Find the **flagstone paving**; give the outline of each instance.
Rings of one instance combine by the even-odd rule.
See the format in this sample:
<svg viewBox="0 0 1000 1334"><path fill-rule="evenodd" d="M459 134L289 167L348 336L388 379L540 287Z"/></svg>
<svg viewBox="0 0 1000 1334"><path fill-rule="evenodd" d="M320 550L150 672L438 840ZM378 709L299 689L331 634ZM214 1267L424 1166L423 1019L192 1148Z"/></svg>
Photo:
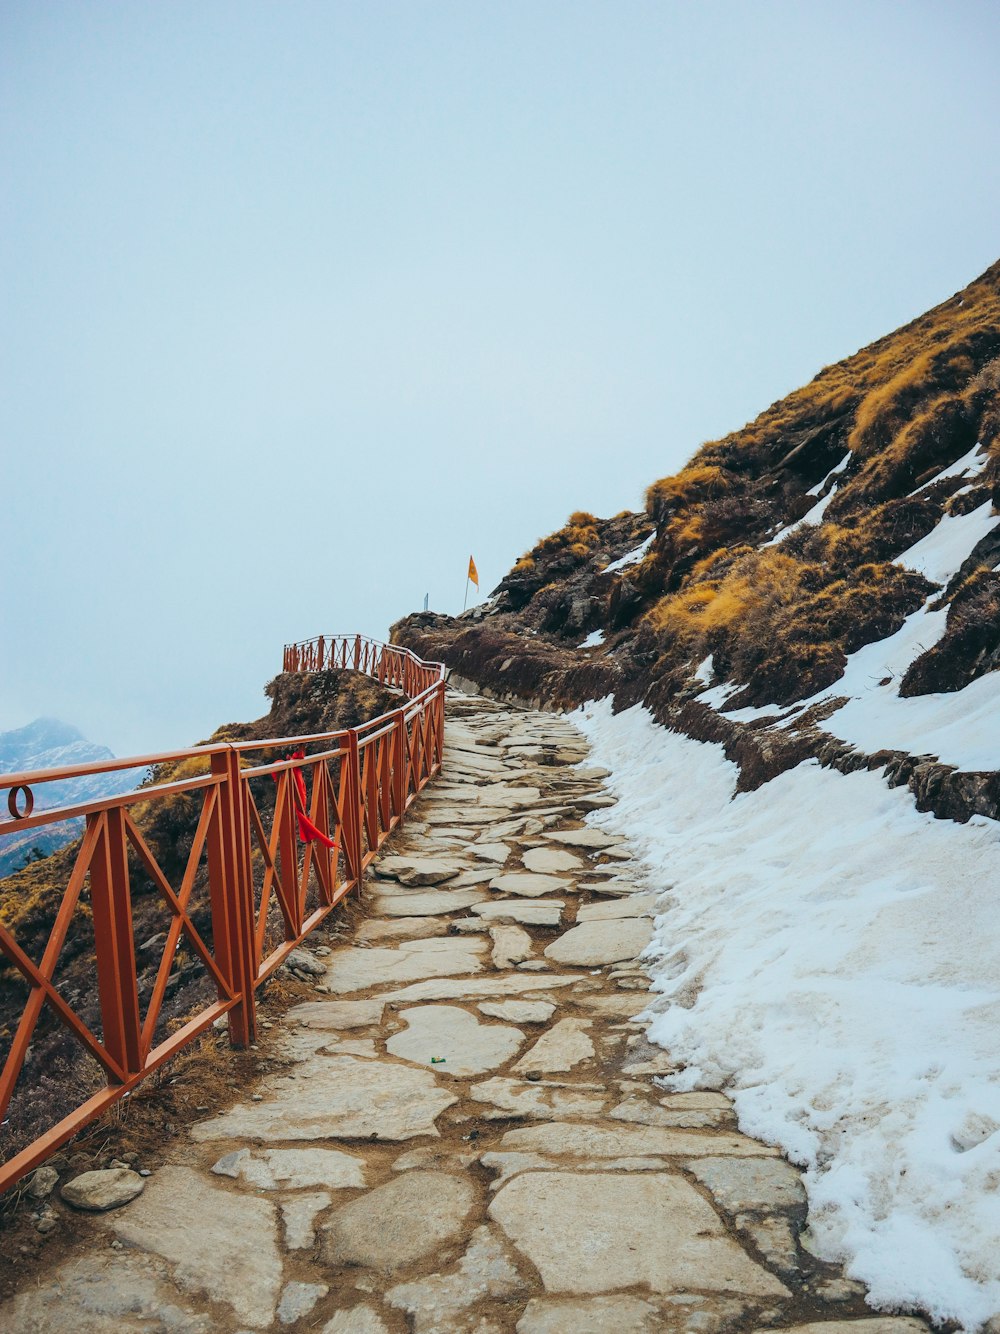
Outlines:
<svg viewBox="0 0 1000 1334"><path fill-rule="evenodd" d="M0 1328L31 1334L214 1334L270 1329L338 1334L737 1334L781 1329L790 1334L907 1334L928 1328L919 1320L869 1312L862 1288L805 1250L806 1200L799 1173L770 1146L739 1133L730 1100L719 1090L671 1094L655 1081L674 1069L670 1053L648 1044L642 1020L650 980L639 957L649 942L660 891L628 849L627 830L587 826L585 813L615 806L574 727L562 718L449 695L444 774L422 796L373 869L352 943L306 949L299 972L314 973L315 998L292 1008L268 1035L268 1067L228 1110L187 1128L134 1200L88 1216L93 1245L80 1246L37 1283L0 1306Z"/></svg>

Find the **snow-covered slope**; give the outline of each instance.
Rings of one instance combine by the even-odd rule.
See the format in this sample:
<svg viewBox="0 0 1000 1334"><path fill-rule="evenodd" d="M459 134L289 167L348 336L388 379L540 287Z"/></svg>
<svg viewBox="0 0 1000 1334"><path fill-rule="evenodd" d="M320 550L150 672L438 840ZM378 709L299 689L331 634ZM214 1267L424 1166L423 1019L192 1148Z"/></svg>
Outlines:
<svg viewBox="0 0 1000 1334"><path fill-rule="evenodd" d="M669 1051L679 1070L669 1085L677 1090L724 1087L734 1098L742 1130L780 1145L807 1172L813 1247L822 1258L847 1262L848 1272L868 1284L874 1301L888 1308L918 1304L938 1318L959 1320L969 1330L1000 1310L1000 934L996 901L1000 872L1000 839L995 821L977 816L964 826L916 812L909 794L865 770L845 776L809 760L753 792L736 793L738 771L718 746L694 741L658 726L640 705L615 715L607 700L575 714L619 798L614 827L627 828L662 894L652 955L658 993L649 1035Z"/></svg>

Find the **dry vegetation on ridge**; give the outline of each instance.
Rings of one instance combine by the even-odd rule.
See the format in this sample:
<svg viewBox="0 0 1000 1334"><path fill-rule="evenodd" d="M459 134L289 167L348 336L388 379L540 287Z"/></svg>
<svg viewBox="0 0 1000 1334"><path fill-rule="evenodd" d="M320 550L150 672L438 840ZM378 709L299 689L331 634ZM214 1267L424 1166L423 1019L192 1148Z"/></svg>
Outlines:
<svg viewBox="0 0 1000 1334"><path fill-rule="evenodd" d="M692 692L694 668L711 654L716 677L742 686L729 705L794 702L836 682L850 653L893 632L935 590L922 577L891 563L948 514L966 513L1000 496L1000 262L961 292L898 330L834 365L730 435L702 446L682 470L649 486L645 511L602 520L576 512L562 529L536 544L501 582L487 611L459 619L414 615L396 628L402 642L496 688L567 704L613 690L620 706L643 700L662 717L678 709ZM958 689L1000 661L1000 542L986 538L940 598L950 609L945 637L906 674L902 693ZM970 488L960 477L933 479L978 443L989 453L986 466ZM607 574L603 570L655 530L655 538L641 562ZM768 540L797 522L834 489L821 522L802 525L770 546ZM583 655L574 650L588 632L601 628L605 644Z"/></svg>

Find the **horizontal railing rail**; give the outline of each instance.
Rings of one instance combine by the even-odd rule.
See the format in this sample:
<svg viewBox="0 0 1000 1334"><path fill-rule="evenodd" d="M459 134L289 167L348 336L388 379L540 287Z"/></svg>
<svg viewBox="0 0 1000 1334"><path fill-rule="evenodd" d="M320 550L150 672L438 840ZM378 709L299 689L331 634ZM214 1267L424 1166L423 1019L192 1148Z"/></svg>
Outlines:
<svg viewBox="0 0 1000 1334"><path fill-rule="evenodd" d="M402 691L400 707L354 728L329 733L217 743L119 760L0 775L10 819L0 823L0 837L75 819L84 820L82 839L52 900L36 907L0 897L0 1189L4 1191L225 1014L233 1046L247 1046L256 1038L256 989L363 879L364 870L442 762L445 668L364 636L333 635L285 646L284 671L310 672L347 667ZM33 1078L49 1080L67 1033L91 1058L90 1090L54 1097L56 1123L27 1143L17 1143L19 1119L11 1105ZM35 792L53 781L150 766L166 770L132 792L36 810ZM182 1013L169 1003L172 993L199 968L202 997ZM59 973L67 956L76 964L71 988ZM161 925L143 945L135 937ZM163 838L147 837L150 826L162 828Z"/></svg>

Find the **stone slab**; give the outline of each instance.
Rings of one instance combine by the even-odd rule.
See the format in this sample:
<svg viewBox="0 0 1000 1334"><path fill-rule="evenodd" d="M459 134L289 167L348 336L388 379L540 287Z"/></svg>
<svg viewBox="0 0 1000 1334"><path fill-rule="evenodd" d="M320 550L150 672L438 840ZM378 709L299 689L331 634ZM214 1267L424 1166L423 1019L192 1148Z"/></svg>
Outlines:
<svg viewBox="0 0 1000 1334"><path fill-rule="evenodd" d="M594 828L587 827L582 829L570 830L550 831L546 836L549 840L566 846L581 848L593 851L603 851L610 847L621 844L624 840L622 836L609 834Z"/></svg>
<svg viewBox="0 0 1000 1334"><path fill-rule="evenodd" d="M576 1002L602 1017L630 1019L642 1013L649 1002L645 997L620 993L602 994L586 995L576 998Z"/></svg>
<svg viewBox="0 0 1000 1334"><path fill-rule="evenodd" d="M490 1186L490 1191L495 1192L511 1178L525 1171L566 1171L566 1160L530 1152L496 1152L482 1153L480 1160L485 1167L498 1173L497 1179ZM573 1163L573 1170L581 1172L662 1172L670 1169L670 1163L664 1158L639 1156L607 1159L578 1160Z"/></svg>
<svg viewBox="0 0 1000 1334"><path fill-rule="evenodd" d="M629 1077L670 1075L676 1071L676 1065L670 1053L650 1043L642 1034L629 1038L627 1055L622 1067L623 1074ZM640 985L645 983L645 977L638 979Z"/></svg>
<svg viewBox="0 0 1000 1334"><path fill-rule="evenodd" d="M544 847L529 849L523 853L522 860L527 871L542 874L555 874L567 871L577 871L585 869L585 863L578 857L565 849Z"/></svg>
<svg viewBox="0 0 1000 1334"><path fill-rule="evenodd" d="M380 894L376 901L376 910L385 917L427 917L458 911L470 907L482 899L482 893L472 889L461 888L453 890L416 891L393 894Z"/></svg>
<svg viewBox="0 0 1000 1334"><path fill-rule="evenodd" d="M477 885L486 885L496 874L495 866L489 866L475 867L462 873L453 883L455 888L464 888Z"/></svg>
<svg viewBox="0 0 1000 1334"><path fill-rule="evenodd" d="M516 899L487 901L475 904L471 909L473 914L486 918L497 920L507 919L527 925L545 925L554 926L560 924L565 906L565 900L549 900L529 902L520 902Z"/></svg>
<svg viewBox="0 0 1000 1334"><path fill-rule="evenodd" d="M283 1325L290 1325L308 1316L320 1299L326 1295L329 1290L328 1285L292 1281L283 1289L277 1310L278 1321Z"/></svg>
<svg viewBox="0 0 1000 1334"><path fill-rule="evenodd" d="M296 1006L289 1010L286 1017L292 1024L297 1023L311 1029L337 1032L356 1028L380 1025L385 1002L378 998L352 1001L329 1001L307 1002Z"/></svg>
<svg viewBox="0 0 1000 1334"><path fill-rule="evenodd" d="M588 1020L566 1018L559 1021L541 1036L531 1048L513 1068L518 1070L548 1073L568 1071L578 1064L593 1059L596 1050L588 1033L592 1023Z"/></svg>
<svg viewBox="0 0 1000 1334"><path fill-rule="evenodd" d="M634 1124L691 1129L726 1129L734 1123L734 1116L731 1110L687 1108L669 1108L657 1105L642 1098L630 1098L616 1106L609 1114L610 1119Z"/></svg>
<svg viewBox="0 0 1000 1334"><path fill-rule="evenodd" d="M102 1249L68 1259L46 1273L44 1284L26 1284L20 1292L0 1305L0 1328L10 1334L106 1334L110 1331L147 1331L151 1334L215 1334L216 1324L210 1315L192 1312L179 1305L177 1289L163 1260L140 1253Z"/></svg>
<svg viewBox="0 0 1000 1334"><path fill-rule="evenodd" d="M654 914L658 895L651 893L636 893L626 897L616 898L611 901L582 906L577 912L577 922L581 924L586 922L650 916Z"/></svg>
<svg viewBox="0 0 1000 1334"><path fill-rule="evenodd" d="M463 1170L479 1159L475 1151L458 1152L448 1144L423 1145L406 1151L393 1160L392 1168L394 1172L409 1171L415 1169Z"/></svg>
<svg viewBox="0 0 1000 1334"><path fill-rule="evenodd" d="M321 1229L321 1252L324 1262L333 1267L360 1266L391 1275L434 1253L458 1236L477 1201L476 1191L469 1179L443 1172L412 1170L359 1197L337 1210Z"/></svg>
<svg viewBox="0 0 1000 1334"><path fill-rule="evenodd" d="M519 973L503 976L478 977L467 979L443 979L420 982L383 996L387 1002L411 1002L436 1000L488 998L540 990L546 991L584 981L584 975L547 973L543 976Z"/></svg>
<svg viewBox="0 0 1000 1334"><path fill-rule="evenodd" d="M530 872L508 872L494 877L489 883L489 889L499 893L508 893L523 897L537 898L549 894L565 893L572 889L571 883L565 879L549 875L542 875Z"/></svg>
<svg viewBox="0 0 1000 1334"><path fill-rule="evenodd" d="M511 924L491 926L489 933L493 944L491 958L495 967L502 970L507 969L530 958L533 952L533 945L531 936L519 926Z"/></svg>
<svg viewBox="0 0 1000 1334"><path fill-rule="evenodd" d="M684 1165L709 1191L718 1204L729 1213L749 1211L772 1211L806 1205L806 1195L800 1174L793 1166L780 1158L757 1160L737 1160L725 1157L692 1160Z"/></svg>
<svg viewBox="0 0 1000 1334"><path fill-rule="evenodd" d="M480 1023L473 1014L456 1006L431 1005L401 1011L400 1018L408 1025L403 1031L393 1034L386 1043L387 1050L394 1056L435 1069L437 1074L458 1077L480 1074L498 1068L512 1058L523 1044L524 1035L519 1029L500 1024Z"/></svg>
<svg viewBox="0 0 1000 1334"><path fill-rule="evenodd" d="M429 938L438 935L446 934L449 928L449 922L447 918L439 916L419 916L387 919L371 919L360 924L355 935L356 941L374 943L393 940Z"/></svg>
<svg viewBox="0 0 1000 1334"><path fill-rule="evenodd" d="M516 1024L529 1023L545 1023L550 1019L556 1008L554 1004L542 1001L525 1001L512 1000L503 1002L483 1002L477 1007L483 1014Z"/></svg>
<svg viewBox="0 0 1000 1334"><path fill-rule="evenodd" d="M499 822L508 817L509 811L501 806L485 807L472 803L466 806L442 808L429 811L426 815L426 822L433 826L451 826L456 827L474 825L486 825Z"/></svg>
<svg viewBox="0 0 1000 1334"><path fill-rule="evenodd" d="M385 1294L386 1302L409 1315L414 1334L449 1334L460 1327L461 1314L486 1296L495 1299L509 1298L523 1291L526 1285L520 1276L500 1235L485 1225L475 1230L465 1253L454 1270L444 1274L436 1274L391 1288Z"/></svg>
<svg viewBox="0 0 1000 1334"><path fill-rule="evenodd" d="M429 856L413 856L408 865L398 866L396 876L400 883L409 887L435 886L451 880L466 868L463 860Z"/></svg>
<svg viewBox="0 0 1000 1334"><path fill-rule="evenodd" d="M403 942L395 948L373 947L369 948L349 947L333 950L325 980L332 993L350 993L386 985L402 983L436 977L478 972L482 967L481 957L487 947L481 939L449 937Z"/></svg>
<svg viewBox="0 0 1000 1334"><path fill-rule="evenodd" d="M768 1265L785 1278L792 1278L799 1273L799 1256L795 1230L787 1217L780 1215L759 1216L740 1214L734 1220L738 1230L750 1238Z"/></svg>
<svg viewBox="0 0 1000 1334"><path fill-rule="evenodd" d="M696 1090L689 1092L663 1094L658 1100L662 1107L671 1108L713 1109L733 1112L733 1101L723 1093L705 1090Z"/></svg>
<svg viewBox="0 0 1000 1334"><path fill-rule="evenodd" d="M491 842L481 843L477 842L472 848L473 855L478 859L502 865L507 861L511 851L508 844L500 842Z"/></svg>
<svg viewBox="0 0 1000 1334"><path fill-rule="evenodd" d="M265 1200L214 1187L199 1173L186 1167L163 1166L148 1182L146 1191L128 1209L106 1216L106 1224L125 1244L160 1256L174 1266L175 1278L183 1289L229 1305L243 1323L255 1328L268 1328L273 1320L282 1278L282 1266L276 1239L277 1218L274 1205Z"/></svg>
<svg viewBox="0 0 1000 1334"><path fill-rule="evenodd" d="M566 1122L514 1129L506 1133L499 1147L503 1150L532 1151L548 1154L562 1154L583 1157L657 1156L684 1158L728 1156L777 1158L777 1150L737 1133L703 1133L662 1128L619 1125L613 1127L584 1125Z"/></svg>
<svg viewBox="0 0 1000 1334"><path fill-rule="evenodd" d="M502 1115L496 1117L485 1114L490 1119L503 1119L509 1117L526 1117L536 1120L552 1120L569 1116L595 1117L600 1115L605 1104L604 1096L597 1093L577 1091L570 1088L559 1088L540 1082L496 1077L470 1087L469 1096L476 1101L485 1103Z"/></svg>
<svg viewBox="0 0 1000 1334"><path fill-rule="evenodd" d="M737 1293L769 1297L788 1297L788 1290L776 1278L751 1260L725 1232L720 1219L692 1186L679 1175L660 1173L643 1174L539 1172L522 1174L503 1187L490 1204L487 1212L539 1271L547 1293L595 1294L641 1285L656 1293L697 1291Z"/></svg>
<svg viewBox="0 0 1000 1334"><path fill-rule="evenodd" d="M626 898L643 891L631 881L625 881L617 878L620 867L594 867L590 873L591 877L598 877L607 872L607 879L589 880L585 883L581 882L578 888L610 898Z"/></svg>
<svg viewBox="0 0 1000 1334"><path fill-rule="evenodd" d="M259 1189L302 1189L321 1186L331 1189L362 1188L366 1185L364 1161L340 1150L321 1148L271 1149L254 1154L248 1147L225 1154L211 1169L214 1174L241 1180Z"/></svg>
<svg viewBox="0 0 1000 1334"><path fill-rule="evenodd" d="M389 1334L388 1326L371 1306L361 1305L335 1314L323 1328L322 1334Z"/></svg>
<svg viewBox="0 0 1000 1334"><path fill-rule="evenodd" d="M652 931L651 924L647 919L629 919L591 922L571 928L544 950L546 956L558 962L591 966L614 963L632 959L641 953L650 942Z"/></svg>
<svg viewBox="0 0 1000 1334"><path fill-rule="evenodd" d="M311 1249L315 1239L315 1218L332 1203L332 1196L326 1192L303 1192L281 1203L281 1210L286 1250Z"/></svg>
<svg viewBox="0 0 1000 1334"><path fill-rule="evenodd" d="M258 1103L240 1104L221 1115L192 1127L191 1136L197 1141L239 1138L262 1141L288 1141L369 1138L392 1141L406 1140L419 1135L438 1135L434 1119L457 1099L440 1087L430 1073L407 1066L372 1061L352 1056L335 1056L324 1059L318 1071L308 1081L293 1081Z"/></svg>
<svg viewBox="0 0 1000 1334"><path fill-rule="evenodd" d="M665 1328L656 1307L640 1297L622 1295L586 1298L548 1299L532 1298L516 1326L516 1334L623 1334L657 1334Z"/></svg>

